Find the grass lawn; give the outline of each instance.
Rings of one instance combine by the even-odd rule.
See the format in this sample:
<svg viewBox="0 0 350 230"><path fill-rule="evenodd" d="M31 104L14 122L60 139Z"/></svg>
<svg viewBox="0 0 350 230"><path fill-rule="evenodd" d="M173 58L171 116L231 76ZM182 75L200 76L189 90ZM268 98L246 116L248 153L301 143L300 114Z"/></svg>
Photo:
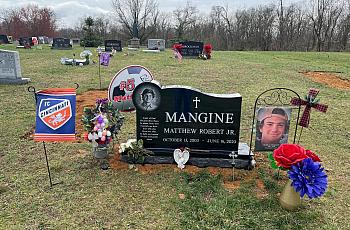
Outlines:
<svg viewBox="0 0 350 230"><path fill-rule="evenodd" d="M19 50L23 77L30 77L32 82L27 85L0 85L0 222L0 229L208 229L350 229L349 151L350 127L350 91L315 82L299 73L305 71L335 71L340 78L350 80L350 53L280 52L224 52L214 51L212 61L186 59L179 63L173 58L170 50L156 54L137 52L133 55L115 54L108 68L101 67L102 85L105 90L115 73L125 66L135 64L145 66L162 85L187 85L210 93L240 93L243 98L240 142L249 142L251 118L255 99L261 92L274 87L287 87L304 96L312 86L320 89L319 100L329 106L327 114L312 111L311 128L304 129L301 144L319 155L328 174L329 188L323 198L304 201L302 208L292 212L286 211L279 206L278 197L284 185L286 175L279 182L275 177L275 173L269 168L266 157L262 156L258 159L259 167L251 171L236 170L238 174L254 174L264 185L266 196L260 198L255 180L239 179L240 187L232 191L225 190L222 184L223 176L211 174L205 169L195 175L176 171L170 166L156 172L144 174L139 171L110 169L106 171L100 170L92 156L89 143L46 143L53 181L62 183L50 189L48 180L42 144L23 137L35 124L35 107L33 94L27 92L27 86L34 86L37 90L52 87L74 87L74 82L79 83L78 95L92 88L99 89L98 65L78 67L60 65L60 57L72 57L73 53L79 54L83 48L60 51L45 46L41 49ZM135 137L135 113L128 113L120 137L121 141ZM0 49L16 50L13 45L0 45Z"/></svg>

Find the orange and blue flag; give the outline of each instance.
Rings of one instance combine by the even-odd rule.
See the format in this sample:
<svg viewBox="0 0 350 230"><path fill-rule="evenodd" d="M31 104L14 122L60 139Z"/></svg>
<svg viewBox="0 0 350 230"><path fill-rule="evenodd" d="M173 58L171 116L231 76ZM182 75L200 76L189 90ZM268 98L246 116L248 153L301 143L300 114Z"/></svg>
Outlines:
<svg viewBox="0 0 350 230"><path fill-rule="evenodd" d="M49 88L51 89L41 90L36 93L36 99L37 103L36 108L36 125L34 137L34 141L71 141L75 140L75 124L76 102L76 90L73 88Z"/></svg>

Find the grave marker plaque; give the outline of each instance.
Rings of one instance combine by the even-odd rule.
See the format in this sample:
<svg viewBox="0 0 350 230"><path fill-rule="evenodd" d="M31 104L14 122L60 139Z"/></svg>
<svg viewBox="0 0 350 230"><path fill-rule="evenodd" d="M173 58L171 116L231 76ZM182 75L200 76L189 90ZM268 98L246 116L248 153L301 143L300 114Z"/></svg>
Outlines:
<svg viewBox="0 0 350 230"><path fill-rule="evenodd" d="M182 44L181 55L184 57L190 57L197 58L201 53L202 55L203 47L203 42L187 41L189 42L180 42L181 46Z"/></svg>
<svg viewBox="0 0 350 230"><path fill-rule="evenodd" d="M19 54L18 51L14 51L0 50L0 83L9 84L24 84L30 81L30 79L28 78L22 78L20 62Z"/></svg>
<svg viewBox="0 0 350 230"><path fill-rule="evenodd" d="M177 86L171 86L161 87L151 82L147 82L141 84L135 88L133 96L133 101L137 110L136 114L137 124L137 139L143 139L144 147L154 152L156 156L172 156L175 149L186 147L190 149L190 160L196 158L218 158L231 159L230 154L234 151L238 151L241 108L242 98L240 94L214 94L204 93L189 87ZM148 98L143 96L148 93Z"/></svg>

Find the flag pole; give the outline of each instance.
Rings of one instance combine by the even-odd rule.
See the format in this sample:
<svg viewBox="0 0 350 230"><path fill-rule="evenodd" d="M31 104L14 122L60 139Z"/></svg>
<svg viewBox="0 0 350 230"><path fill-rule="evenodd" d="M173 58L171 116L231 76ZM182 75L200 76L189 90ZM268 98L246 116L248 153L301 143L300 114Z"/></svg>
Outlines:
<svg viewBox="0 0 350 230"><path fill-rule="evenodd" d="M43 141L44 152L45 156L46 162L48 173L50 183L50 187L53 187L51 176L49 164L46 150L45 142Z"/></svg>
<svg viewBox="0 0 350 230"><path fill-rule="evenodd" d="M99 74L99 79L100 91L101 89L101 74L100 73L101 65L100 58L101 54L99 51L98 56L99 61L98 59L99 67L99 72L98 70Z"/></svg>

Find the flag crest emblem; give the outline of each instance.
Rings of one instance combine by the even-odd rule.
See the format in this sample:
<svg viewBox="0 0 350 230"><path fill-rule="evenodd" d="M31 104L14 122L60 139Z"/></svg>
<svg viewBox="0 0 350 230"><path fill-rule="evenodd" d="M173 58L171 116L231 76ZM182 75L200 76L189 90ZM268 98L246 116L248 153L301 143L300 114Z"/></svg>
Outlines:
<svg viewBox="0 0 350 230"><path fill-rule="evenodd" d="M40 102L39 109L39 114L38 114L40 118L43 122L45 124L52 129L55 130L61 127L66 123L67 123L72 116L72 110L70 101L66 99L44 99Z"/></svg>

